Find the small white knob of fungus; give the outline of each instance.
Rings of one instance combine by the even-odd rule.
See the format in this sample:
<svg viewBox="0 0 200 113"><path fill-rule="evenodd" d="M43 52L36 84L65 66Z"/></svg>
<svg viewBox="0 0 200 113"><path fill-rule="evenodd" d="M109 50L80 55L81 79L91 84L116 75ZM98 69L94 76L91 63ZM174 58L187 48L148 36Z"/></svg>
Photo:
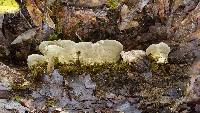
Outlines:
<svg viewBox="0 0 200 113"><path fill-rule="evenodd" d="M123 60L124 61L129 63L133 62L137 62L138 60L143 59L143 57L147 56L146 55L145 51L141 50L132 50L127 52L123 51L120 53Z"/></svg>
<svg viewBox="0 0 200 113"><path fill-rule="evenodd" d="M149 55L153 56L151 57L154 58L157 62L158 63L167 63L168 62L167 58L168 60L168 55L170 51L170 47L165 43L163 42L158 43L160 44L153 44L149 46L146 50L146 54Z"/></svg>
<svg viewBox="0 0 200 113"><path fill-rule="evenodd" d="M29 55L27 61L28 66L29 68L35 65L42 64L46 62L46 58L42 55L36 54L31 54L33 55Z"/></svg>

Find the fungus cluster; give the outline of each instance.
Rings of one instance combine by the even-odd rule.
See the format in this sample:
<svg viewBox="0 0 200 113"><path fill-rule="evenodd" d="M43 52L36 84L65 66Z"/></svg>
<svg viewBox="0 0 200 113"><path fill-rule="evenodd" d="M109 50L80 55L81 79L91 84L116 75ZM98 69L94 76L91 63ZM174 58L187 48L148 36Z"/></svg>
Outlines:
<svg viewBox="0 0 200 113"><path fill-rule="evenodd" d="M97 63L106 63L104 62L112 63L117 62L120 58L120 53L123 49L123 45L119 42L114 40L102 40L95 43L89 42L82 42L76 43L70 40L58 40L56 41L44 41L39 45L39 49L40 51L43 55L34 54L29 56L28 57L27 62L28 60L28 66L30 67L35 65L39 63L42 63L47 62L48 64L47 68L48 66L50 69L53 65L56 58L60 64L68 64L76 62L77 60L81 63L83 64L90 65Z"/></svg>
<svg viewBox="0 0 200 113"><path fill-rule="evenodd" d="M121 50L123 50L123 46L120 42L113 40L102 40L95 43L89 42L82 42L76 43L70 40L59 40L55 41L43 41L39 46L39 48L40 52L44 55L35 54L29 55L27 60L29 68L36 65L41 64L47 63L47 71L53 71L55 62L58 62L62 64L72 64L78 61L82 64L87 65L99 64L108 63L115 63L122 57L123 61L128 62L135 62L135 63L139 60L144 58L146 55L150 55L157 63L167 63L168 55L170 51L170 47L166 44L162 42L158 44L153 44L149 46L146 50L146 52L142 50L134 50L126 52Z"/></svg>

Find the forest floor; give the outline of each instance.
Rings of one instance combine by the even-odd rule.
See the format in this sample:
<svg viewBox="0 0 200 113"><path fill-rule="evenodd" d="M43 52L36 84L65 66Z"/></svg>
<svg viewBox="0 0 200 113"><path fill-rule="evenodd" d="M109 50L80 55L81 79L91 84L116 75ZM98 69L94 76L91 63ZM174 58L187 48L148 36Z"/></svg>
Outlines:
<svg viewBox="0 0 200 113"><path fill-rule="evenodd" d="M11 113L47 113L76 113L80 112L115 113L121 112L128 113L200 113L200 20L200 0L48 0L27 0L23 1L15 0L19 3L20 10L13 13L0 13L0 108L0 112ZM46 73L45 67L41 66L33 69L29 69L27 63L28 56L32 54L41 54L37 46L43 41L60 40L71 40L75 42L96 42L100 40L118 40L123 46L123 51L140 50L145 51L150 45L164 42L170 47L170 51L167 63L159 64L154 61L148 56L134 63L126 63L122 62L122 58L116 63L107 63L92 65L83 65L76 63L70 65L56 64L52 73Z"/></svg>

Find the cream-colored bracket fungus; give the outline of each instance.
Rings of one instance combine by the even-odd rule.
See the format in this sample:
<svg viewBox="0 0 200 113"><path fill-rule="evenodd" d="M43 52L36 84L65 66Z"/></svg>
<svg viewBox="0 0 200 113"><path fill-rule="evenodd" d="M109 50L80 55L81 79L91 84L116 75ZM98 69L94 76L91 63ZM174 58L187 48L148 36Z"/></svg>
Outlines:
<svg viewBox="0 0 200 113"><path fill-rule="evenodd" d="M45 63L46 60L44 56L43 55L33 54L31 55L29 55L27 60L29 68L34 65L41 64Z"/></svg>
<svg viewBox="0 0 200 113"><path fill-rule="evenodd" d="M120 53L123 49L123 45L119 42L114 40L102 40L95 43L89 42L82 42L76 43L70 40L59 40L55 41L44 41L39 45L39 49L43 55L30 55L28 58L28 66L30 67L44 62L44 61L48 63L48 68L52 68L53 67L53 63L55 59L58 59L59 62L63 64L68 64L73 63L78 60L82 63L88 65L88 64L91 65L95 63L103 63L107 62L111 63L116 62L120 59Z"/></svg>
<svg viewBox="0 0 200 113"><path fill-rule="evenodd" d="M132 50L127 52L123 51L120 53L123 60L124 61L129 63L133 63L139 61L137 60L143 59L146 55L145 51L141 50Z"/></svg>
<svg viewBox="0 0 200 113"><path fill-rule="evenodd" d="M148 55L152 55L150 56L155 59L157 62L158 63L167 63L168 62L167 58L168 60L168 55L170 51L170 47L165 43L163 42L158 43L160 44L153 44L149 46L146 50L146 54Z"/></svg>

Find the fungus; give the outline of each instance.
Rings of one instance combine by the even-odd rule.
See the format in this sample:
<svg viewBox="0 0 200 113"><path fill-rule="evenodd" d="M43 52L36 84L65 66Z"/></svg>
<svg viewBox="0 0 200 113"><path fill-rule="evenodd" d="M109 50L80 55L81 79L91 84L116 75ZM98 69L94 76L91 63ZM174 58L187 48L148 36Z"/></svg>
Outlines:
<svg viewBox="0 0 200 113"><path fill-rule="evenodd" d="M28 66L29 68L33 66L38 64L42 64L45 63L46 60L44 56L43 55L33 54L31 55L29 55L27 61Z"/></svg>
<svg viewBox="0 0 200 113"><path fill-rule="evenodd" d="M123 45L119 42L114 40L102 40L95 43L89 42L82 42L76 43L70 40L60 40L56 41L44 41L39 45L39 49L44 56L42 57L42 55L32 55L28 57L28 65L30 66L34 65L38 63L43 63L44 59L43 58L44 57L46 62L48 62L47 70L52 70L54 64L54 60L56 59L62 64L68 64L76 62L78 59L82 64L91 65L92 65L96 63L103 63L107 62L110 63L117 62L120 58L120 53L123 49ZM38 62L41 58L42 62ZM36 57L39 57L39 59L36 59Z"/></svg>
<svg viewBox="0 0 200 113"><path fill-rule="evenodd" d="M168 60L168 55L170 51L170 47L165 43L161 42L158 44L153 44L149 46L146 50L146 54L148 55L152 55L150 56L158 63L167 63L168 62L167 58Z"/></svg>
<svg viewBox="0 0 200 113"><path fill-rule="evenodd" d="M120 53L123 60L124 61L129 63L133 62L137 62L138 60L143 59L144 55L145 57L146 55L145 51L141 50L132 50L127 52L123 51Z"/></svg>

